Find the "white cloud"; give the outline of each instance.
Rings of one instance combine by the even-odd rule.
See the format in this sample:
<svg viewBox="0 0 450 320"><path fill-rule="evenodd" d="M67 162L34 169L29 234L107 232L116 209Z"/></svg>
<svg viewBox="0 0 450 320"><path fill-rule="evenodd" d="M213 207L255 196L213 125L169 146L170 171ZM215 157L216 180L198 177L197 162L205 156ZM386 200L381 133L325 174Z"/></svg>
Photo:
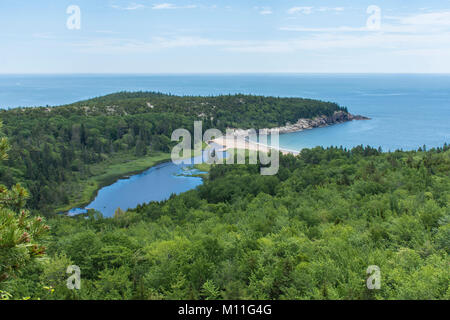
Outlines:
<svg viewBox="0 0 450 320"><path fill-rule="evenodd" d="M283 57L282 54L292 54L321 56L333 58L337 55L352 57L365 54L383 57L390 61L403 61L402 57L415 61L450 61L450 23L445 19L450 16L450 12L435 12L401 17L389 17L384 19L390 23L382 23L381 31L370 31L364 26L358 27L342 26L333 28L290 26L280 28L280 30L303 32L298 34L293 33L287 38L277 38L261 40L248 39L244 40L226 39L190 36L154 37L148 40L102 38L90 41L73 44L79 51L98 54L126 54L162 52L185 48L204 48L208 50L247 54L255 53L266 54L273 54L279 58Z"/></svg>
<svg viewBox="0 0 450 320"><path fill-rule="evenodd" d="M151 9L157 10L178 9L191 9L199 7L196 5L185 5L181 6L170 3L161 3L159 4L155 4L151 6ZM125 7L123 7L116 5L111 5L112 8L123 10L135 10L145 8L147 8L147 6L142 4L132 3Z"/></svg>
<svg viewBox="0 0 450 320"><path fill-rule="evenodd" d="M283 40L235 40L213 39L194 36L172 37L155 37L147 41L132 39L112 38L105 38L72 44L84 52L117 54L132 53L153 52L167 49L197 47L215 47L220 50L239 52L280 53L285 52L303 52L307 50L318 51L341 49L380 49L384 52L395 50L407 51L412 50L421 50L425 48L432 50L439 50L439 48L450 48L450 33L432 35L426 34L422 35L406 34L388 34L381 32L366 32L359 34L347 34L321 33Z"/></svg>
<svg viewBox="0 0 450 320"><path fill-rule="evenodd" d="M311 14L312 12L313 7L292 7L287 11L289 15L290 14L295 14L299 13L306 14Z"/></svg>
<svg viewBox="0 0 450 320"><path fill-rule="evenodd" d="M401 17L390 16L386 16L385 18L396 21L401 24L405 25L424 26L450 26L450 11L441 11L439 12L433 12L413 15Z"/></svg>
<svg viewBox="0 0 450 320"><path fill-rule="evenodd" d="M345 8L341 7L319 7L317 10L321 12L333 11L337 12L341 12L345 10Z"/></svg>
<svg viewBox="0 0 450 320"><path fill-rule="evenodd" d="M269 15L273 13L272 9L269 7L261 7L263 8L258 8L260 14L263 15Z"/></svg>
<svg viewBox="0 0 450 320"><path fill-rule="evenodd" d="M440 12L435 12L416 14L405 16L382 16L381 25L381 29L376 31L381 31L387 33L404 33L419 34L428 33L433 34L441 32L450 31L450 11L442 11ZM374 32L374 30L369 30L366 26L356 27L343 26L331 27L315 27L293 26L285 26L278 29L284 31L313 32L361 32L365 31L370 32Z"/></svg>
<svg viewBox="0 0 450 320"><path fill-rule="evenodd" d="M301 6L299 7L294 7L290 8L287 12L292 15L295 14L310 14L314 12L314 11L323 12L327 12L331 11L336 12L341 12L345 10L345 8L343 7L324 7L324 6L317 8L309 6Z"/></svg>
<svg viewBox="0 0 450 320"><path fill-rule="evenodd" d="M125 38L100 38L92 40L78 42L71 45L77 48L84 53L113 54L146 53L175 48L202 47L228 46L237 44L236 42L231 40L217 40L193 36L180 36L176 37L154 37L147 41Z"/></svg>
<svg viewBox="0 0 450 320"><path fill-rule="evenodd" d="M145 5L141 4L131 3L131 4L125 7L123 7L116 5L111 5L112 8L123 10L135 10L145 8Z"/></svg>
<svg viewBox="0 0 450 320"><path fill-rule="evenodd" d="M314 28L298 26L292 26L288 27L280 27L279 30L284 31L288 31L309 32L353 32L372 31L365 27L349 27L345 26L326 28Z"/></svg>
<svg viewBox="0 0 450 320"><path fill-rule="evenodd" d="M156 4L152 6L152 9L156 10L171 9L190 9L198 7L196 5L192 5L178 6L174 4L168 3L163 3L161 4Z"/></svg>
<svg viewBox="0 0 450 320"><path fill-rule="evenodd" d="M132 4L128 6L124 9L127 10L134 10L144 8L145 6L141 4Z"/></svg>
<svg viewBox="0 0 450 320"><path fill-rule="evenodd" d="M165 3L161 4L157 4L153 5L152 9L158 10L161 9L175 9L176 7L175 5L168 3Z"/></svg>

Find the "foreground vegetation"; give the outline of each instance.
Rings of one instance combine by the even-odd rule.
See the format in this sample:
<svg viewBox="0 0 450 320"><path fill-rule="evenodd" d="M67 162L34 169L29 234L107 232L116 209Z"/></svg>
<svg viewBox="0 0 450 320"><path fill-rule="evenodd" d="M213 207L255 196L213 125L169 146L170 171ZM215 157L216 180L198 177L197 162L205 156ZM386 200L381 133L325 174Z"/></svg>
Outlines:
<svg viewBox="0 0 450 320"><path fill-rule="evenodd" d="M297 156L289 155L280 157L280 170L276 176L260 176L259 165L219 165L211 167L204 185L160 203L153 202L107 219L95 212L74 218L59 216L47 219L51 229L49 237L43 242L48 248L47 260L28 263L19 276L0 283L0 290L7 291L15 298L27 297L45 299L450 299L449 277L450 227L450 150L446 147L424 151L381 153L376 149L359 147L349 150L335 148L304 150ZM66 289L66 267L73 264L81 268L81 290ZM381 289L369 291L366 286L366 270L369 265L378 265L381 271Z"/></svg>
<svg viewBox="0 0 450 320"><path fill-rule="evenodd" d="M12 278L20 274L20 269L41 258L45 255L45 246L37 242L49 231L49 226L45 225L42 217L31 217L29 213L24 208L25 203L29 195L26 189L17 184L9 189L0 184L0 300L6 300L12 298L11 294L2 290L2 282L7 282ZM4 161L8 159L8 152L10 148L7 139L3 137L0 140L0 161Z"/></svg>
<svg viewBox="0 0 450 320"><path fill-rule="evenodd" d="M300 118L310 118L321 115L331 115L336 111L347 111L336 104L306 99L292 98L279 98L243 95L237 95L210 97L183 97L147 92L127 93L123 92L59 107L21 108L0 111L0 119L4 124L4 133L9 138L11 147L8 160L0 164L0 182L9 187L20 181L30 192L31 196L27 204L28 208L46 215L88 203L95 194L98 188L122 176L147 168L164 159L168 159L168 154L176 142L171 142L171 133L178 128L185 128L193 132L194 121L202 121L204 130L214 127L224 131L226 127L252 128L273 127L296 121Z"/></svg>

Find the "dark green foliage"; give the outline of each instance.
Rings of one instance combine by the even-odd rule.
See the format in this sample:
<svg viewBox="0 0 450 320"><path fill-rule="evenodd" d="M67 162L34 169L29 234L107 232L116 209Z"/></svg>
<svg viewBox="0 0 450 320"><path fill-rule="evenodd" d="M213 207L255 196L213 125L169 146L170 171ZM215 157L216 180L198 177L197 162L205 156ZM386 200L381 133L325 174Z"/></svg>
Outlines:
<svg viewBox="0 0 450 320"><path fill-rule="evenodd" d="M7 189L4 185L0 185L0 284L20 274L22 269L35 259L43 256L45 252L45 247L37 243L46 234L49 229L41 217L30 217L28 212L23 209L28 195L28 191L16 183L11 189ZM0 160L7 160L9 147L6 138L0 138ZM10 296L4 293L0 299L7 298ZM0 122L0 129L2 125Z"/></svg>
<svg viewBox="0 0 450 320"><path fill-rule="evenodd" d="M450 151L445 147L422 152L379 153L376 149L359 147L349 151L337 148L303 150L299 156L281 156L279 173L272 177L259 176L258 165L217 165L212 168L203 186L159 203L154 202L107 219L91 214L87 217L57 217L50 219L52 238L48 243L50 260L41 273L35 268L5 289L16 297L26 296L56 299L361 299L450 299L449 291L450 201ZM82 290L72 293L55 281L61 273L63 263L72 263L80 266L82 271ZM366 288L366 269L371 264L381 268L381 289L372 291ZM51 296L40 288L45 285L57 288Z"/></svg>

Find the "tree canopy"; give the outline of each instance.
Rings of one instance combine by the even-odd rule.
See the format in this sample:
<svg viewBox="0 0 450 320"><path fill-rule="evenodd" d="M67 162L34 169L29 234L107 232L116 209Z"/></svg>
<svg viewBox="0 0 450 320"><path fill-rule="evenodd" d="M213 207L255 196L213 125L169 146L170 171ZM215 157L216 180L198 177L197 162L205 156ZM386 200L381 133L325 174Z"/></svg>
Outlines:
<svg viewBox="0 0 450 320"><path fill-rule="evenodd" d="M304 149L299 156L288 155L280 157L280 170L276 176L260 176L258 165L213 165L203 186L161 202L152 202L116 215L112 218L103 218L93 212L73 218L62 216L50 218L51 238L48 242L49 261L44 265L36 266L4 288L20 297L59 299L397 299L449 299L450 208L450 191L450 149L445 147L423 151L381 153L371 147ZM79 265L82 275L82 290L70 291L62 285L67 264ZM381 271L381 289L369 290L366 285L368 265L377 265ZM51 286L55 291L50 295L42 286Z"/></svg>

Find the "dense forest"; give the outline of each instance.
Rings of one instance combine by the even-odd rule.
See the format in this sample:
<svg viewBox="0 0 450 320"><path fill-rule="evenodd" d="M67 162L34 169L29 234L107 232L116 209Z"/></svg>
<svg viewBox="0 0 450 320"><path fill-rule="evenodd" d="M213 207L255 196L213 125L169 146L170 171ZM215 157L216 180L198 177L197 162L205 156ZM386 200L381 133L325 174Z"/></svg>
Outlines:
<svg viewBox="0 0 450 320"><path fill-rule="evenodd" d="M295 122L300 118L311 118L321 115L331 116L335 111L348 111L334 103L298 98L281 98L244 95L230 95L207 97L178 96L147 92L122 92L58 107L20 108L0 111L0 119L4 125L3 132L9 139L11 147L8 160L0 164L0 183L10 187L18 181L29 190L31 197L26 204L28 208L47 214L65 210L88 203L94 195L96 190L125 174L145 169L156 163L170 158L169 152L176 143L170 140L173 130L184 127L192 132L194 120L202 121L204 130L213 127L225 131L226 127L241 128L256 128L273 127Z"/></svg>
<svg viewBox="0 0 450 320"><path fill-rule="evenodd" d="M297 156L280 154L280 170L276 176L260 176L259 165L213 165L203 185L196 189L161 202L152 202L126 212L117 211L114 218L105 218L93 211L77 217L57 216L46 219L51 231L40 242L48 249L44 260L29 263L6 281L0 282L4 298L77 299L450 299L449 277L450 227L450 149L445 145L441 148L406 152L399 151L384 153L370 147L305 149ZM81 290L69 290L66 286L66 267L73 264L81 268ZM380 290L369 290L366 286L366 270L369 265L378 265L382 273Z"/></svg>
<svg viewBox="0 0 450 320"><path fill-rule="evenodd" d="M129 93L123 92L59 107L21 108L1 111L0 163L0 299L386 299L450 299L449 277L450 227L450 151L447 144L440 148L387 152L369 147L304 149L297 155L280 155L280 169L275 176L260 176L260 165L206 165L203 186L161 202L152 202L127 211L117 210L114 218L105 218L96 210L74 217L54 213L59 210L87 201L100 186L126 173L146 168L169 157L169 151L176 142L170 141L172 131L177 128L192 129L194 120L202 120L204 129L215 127L223 130L228 127L253 128L280 126L298 120L348 110L333 103L293 98L277 98L241 95L210 97L181 97L155 93ZM68 290L66 268L71 265L80 266L82 283L80 290ZM380 290L369 290L366 285L368 265L377 265L382 273Z"/></svg>

